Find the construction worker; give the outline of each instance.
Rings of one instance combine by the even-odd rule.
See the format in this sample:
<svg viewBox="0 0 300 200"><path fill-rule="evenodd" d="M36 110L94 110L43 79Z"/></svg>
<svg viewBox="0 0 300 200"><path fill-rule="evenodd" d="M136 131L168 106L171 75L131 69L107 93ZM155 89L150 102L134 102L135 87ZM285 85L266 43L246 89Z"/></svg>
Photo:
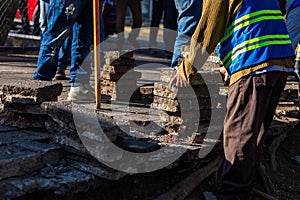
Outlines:
<svg viewBox="0 0 300 200"><path fill-rule="evenodd" d="M91 73L91 69L87 67L83 68L82 64L86 59L90 59L90 56L87 58L91 50L93 43L93 31L92 0L83 1L79 0L66 1L58 0L50 0L50 5L47 21L47 28L42 38L37 65L37 69L32 79L36 80L51 81L55 76L57 68L60 64L59 59L59 51L67 37L68 37L73 29L73 36L71 57L70 78L70 91L67 99L71 101L78 100L90 100L94 99L93 90L87 87L89 86L89 76ZM99 30L101 30L100 39L102 42L104 38L103 29L103 24ZM102 17L100 19L100 24L104 23ZM78 75L82 75L79 80ZM102 6L102 1L99 2ZM74 40L76 37L76 43Z"/></svg>
<svg viewBox="0 0 300 200"><path fill-rule="evenodd" d="M254 175L258 158L263 142L265 134L271 123L281 93L285 86L287 74L293 71L293 65L294 53L284 20L277 1L269 0L260 1L256 0L203 0L202 15L191 41L189 56L178 66L176 76L170 81L179 87L193 80L194 76L219 43L217 53L225 66L218 69L224 76L226 80L228 76L230 85L224 122L223 135L223 144L225 156L222 175L222 187L217 195L217 199L249 199L251 190L252 179Z"/></svg>

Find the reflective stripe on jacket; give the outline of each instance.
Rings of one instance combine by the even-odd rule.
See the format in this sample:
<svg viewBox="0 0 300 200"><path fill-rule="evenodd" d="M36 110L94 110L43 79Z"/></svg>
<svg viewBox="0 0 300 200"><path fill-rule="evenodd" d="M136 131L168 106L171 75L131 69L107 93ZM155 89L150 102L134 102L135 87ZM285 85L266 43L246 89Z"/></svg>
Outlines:
<svg viewBox="0 0 300 200"><path fill-rule="evenodd" d="M260 1L248 0L244 0L234 20L230 23L226 30L225 34L218 47L217 52L229 74L231 76L238 72L245 70L244 76L267 66L262 65L252 69L251 66L259 65L259 64L271 59L278 59L282 58L293 57L294 54L284 20L277 1L269 0Z"/></svg>

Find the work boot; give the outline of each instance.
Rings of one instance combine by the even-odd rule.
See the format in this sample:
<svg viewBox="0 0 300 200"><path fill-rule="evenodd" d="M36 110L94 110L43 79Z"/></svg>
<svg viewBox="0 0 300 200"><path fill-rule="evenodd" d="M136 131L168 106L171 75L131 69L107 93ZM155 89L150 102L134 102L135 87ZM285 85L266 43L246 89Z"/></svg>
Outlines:
<svg viewBox="0 0 300 200"><path fill-rule="evenodd" d="M67 80L65 73L65 70L61 69L62 68L57 68L56 74L54 78L54 80Z"/></svg>
<svg viewBox="0 0 300 200"><path fill-rule="evenodd" d="M91 87L88 88L83 86L84 85L81 85L77 86L71 86L70 90L68 94L67 100L70 101L86 101L95 102L95 97L93 88Z"/></svg>

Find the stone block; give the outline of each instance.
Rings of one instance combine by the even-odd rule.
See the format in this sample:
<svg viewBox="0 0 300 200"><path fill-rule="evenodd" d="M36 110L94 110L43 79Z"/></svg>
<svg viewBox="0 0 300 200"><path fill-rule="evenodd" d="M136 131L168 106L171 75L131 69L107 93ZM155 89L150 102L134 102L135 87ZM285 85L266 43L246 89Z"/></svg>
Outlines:
<svg viewBox="0 0 300 200"><path fill-rule="evenodd" d="M129 66L134 67L136 66L135 59L131 58L105 58L105 64L107 65L118 66L122 67L123 66Z"/></svg>
<svg viewBox="0 0 300 200"><path fill-rule="evenodd" d="M143 95L153 95L154 86L141 86L139 89L140 93Z"/></svg>
<svg viewBox="0 0 300 200"><path fill-rule="evenodd" d="M209 109L211 108L211 103L209 98L202 98L193 100L182 100L180 101L176 99L171 99L154 96L153 102L154 106L154 107L158 107L163 110L171 112L180 112L181 109L180 105L185 106L183 107L186 111L190 110Z"/></svg>
<svg viewBox="0 0 300 200"><path fill-rule="evenodd" d="M119 73L125 73L134 68L135 67L130 65L118 66L108 65L104 65L103 67L103 71L104 71L108 72L112 74Z"/></svg>
<svg viewBox="0 0 300 200"><path fill-rule="evenodd" d="M217 98L219 95L220 86L216 86L209 91L209 90L206 85L197 86L193 86L192 89L186 90L185 88L169 87L169 85L162 83L155 83L154 86L153 94L156 96L172 99L178 98L182 99L205 98L214 97L212 98Z"/></svg>
<svg viewBox="0 0 300 200"><path fill-rule="evenodd" d="M54 145L45 144L37 142L31 141L25 141L19 140L17 143L6 146L5 144L0 146L1 151L0 156L0 180L2 180L11 177L22 176L34 171L40 169L47 164L56 164L62 155L61 152L61 147Z"/></svg>
<svg viewBox="0 0 300 200"><path fill-rule="evenodd" d="M204 71L199 71L195 76L190 85L195 86L203 86L211 84L215 85L219 84L223 84L223 82L220 74L218 73L220 72ZM161 72L160 77L160 81L163 83L169 83L171 80L175 75L176 71L168 69L163 69Z"/></svg>
<svg viewBox="0 0 300 200"><path fill-rule="evenodd" d="M154 83L154 87L153 94L156 96L172 99L175 99L177 95L178 89L179 88L174 87L170 87L160 83Z"/></svg>
<svg viewBox="0 0 300 200"><path fill-rule="evenodd" d="M123 73L115 73L117 74L106 72L105 71L101 73L101 78L104 79L113 81L117 81L125 74ZM126 74L126 79L129 80L136 80L140 78L141 78L141 72L131 72L130 74Z"/></svg>
<svg viewBox="0 0 300 200"><path fill-rule="evenodd" d="M45 101L49 101L55 99L61 94L62 90L62 84L60 83L56 83L49 81L43 81L27 80L25 81L13 81L6 83L1 83L0 86L0 90L3 94L1 98L2 102L6 102L22 104L37 104L41 103Z"/></svg>
<svg viewBox="0 0 300 200"><path fill-rule="evenodd" d="M133 51L130 51L125 50L121 51L105 51L104 54L104 58L109 58L113 59L122 58L133 58Z"/></svg>
<svg viewBox="0 0 300 200"><path fill-rule="evenodd" d="M129 80L131 79L126 80L126 85L122 84L119 84L118 86L118 81L113 81L105 79L103 80L102 81L102 85L100 86L104 87L108 86L109 87L127 87L125 86L129 87L133 86L136 87L137 83L137 81L135 80Z"/></svg>

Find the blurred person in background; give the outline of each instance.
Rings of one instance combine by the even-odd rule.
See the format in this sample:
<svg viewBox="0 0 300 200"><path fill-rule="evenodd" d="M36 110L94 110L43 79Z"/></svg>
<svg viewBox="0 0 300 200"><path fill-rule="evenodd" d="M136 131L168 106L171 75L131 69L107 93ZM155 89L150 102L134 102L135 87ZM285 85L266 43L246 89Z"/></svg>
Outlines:
<svg viewBox="0 0 300 200"><path fill-rule="evenodd" d="M23 33L27 34L30 33L30 24L28 15L27 0L20 0L19 5L19 9L21 18L22 28L18 30L18 33Z"/></svg>
<svg viewBox="0 0 300 200"><path fill-rule="evenodd" d="M163 14L163 0L152 0L152 9L151 20L150 29L149 42L150 54L155 54L159 53L154 49L157 48L157 38L158 30Z"/></svg>
<svg viewBox="0 0 300 200"><path fill-rule="evenodd" d="M174 0L163 0L164 16L164 20L163 25L164 23L163 39L165 47L165 51L164 52L165 56L167 59L171 59L173 55L173 51L174 45L177 35L177 26L178 28L177 22L178 12L175 6L175 4Z"/></svg>
<svg viewBox="0 0 300 200"><path fill-rule="evenodd" d="M117 3L116 4L116 32L118 35L117 45L117 49L121 50L123 46L125 37L124 34L125 21L127 9L129 6L132 16L132 25L131 27L132 29L128 36L127 40L131 43L134 48L138 49L140 46L139 42L135 39L139 36L140 29L142 25L142 17L141 4L141 0L112 0Z"/></svg>
<svg viewBox="0 0 300 200"><path fill-rule="evenodd" d="M157 39L158 29L163 15L163 23L164 27L163 32L163 40L165 47L164 56L169 59L172 57L172 50L174 46L175 39L177 35L177 21L173 19L177 19L178 15L175 5L173 0L152 0L152 15L150 27L149 44L150 49L149 52L151 54L156 54L159 52L154 48L157 48Z"/></svg>

